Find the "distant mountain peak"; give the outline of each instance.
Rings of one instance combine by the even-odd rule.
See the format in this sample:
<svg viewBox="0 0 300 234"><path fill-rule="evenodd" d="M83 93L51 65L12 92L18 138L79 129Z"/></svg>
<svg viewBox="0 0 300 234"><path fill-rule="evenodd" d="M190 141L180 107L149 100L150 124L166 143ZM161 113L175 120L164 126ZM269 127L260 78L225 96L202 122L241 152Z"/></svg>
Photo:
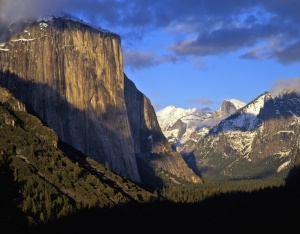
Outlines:
<svg viewBox="0 0 300 234"><path fill-rule="evenodd" d="M221 121L245 106L247 104L238 99L227 99L223 100L222 107L217 111L213 113L209 111L202 110L195 108L180 108L173 105L168 106L156 112L158 121L161 128L165 136L168 140L176 149L176 150L182 154L185 154L193 150L193 148L198 140L204 136L209 133L209 130L218 125Z"/></svg>
<svg viewBox="0 0 300 234"><path fill-rule="evenodd" d="M238 99L224 99L223 101L220 109L215 111L213 114L214 119L215 118L218 117L222 117L229 116L229 115L234 113L238 110L246 105L247 104Z"/></svg>

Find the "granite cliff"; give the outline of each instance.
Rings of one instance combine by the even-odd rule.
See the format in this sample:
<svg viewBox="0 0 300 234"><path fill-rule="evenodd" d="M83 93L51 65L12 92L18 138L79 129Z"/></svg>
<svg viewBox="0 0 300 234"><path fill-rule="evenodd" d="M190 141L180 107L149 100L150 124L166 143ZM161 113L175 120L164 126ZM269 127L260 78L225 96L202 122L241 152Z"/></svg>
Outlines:
<svg viewBox="0 0 300 234"><path fill-rule="evenodd" d="M226 100L226 99L222 101L222 103L221 108L217 110L213 113L213 118L224 117L228 117L229 115L234 113L239 109L246 105L247 104L237 99L232 99Z"/></svg>
<svg viewBox="0 0 300 234"><path fill-rule="evenodd" d="M0 53L0 84L9 90L33 112L55 131L60 139L70 145L104 165L108 164L111 170L135 182L142 182L140 175L142 168L138 168L136 156L151 158L146 162L152 167L151 153L161 152L162 163L155 165L176 175L183 179L193 182L201 182L201 179L190 170L179 155L173 154L158 125L155 113L150 102L143 94L139 92L129 79L124 75L122 54L120 37L116 34L92 27L78 20L64 17L50 17L49 19L33 20L11 25L6 40L1 42ZM163 154L163 150L168 153Z"/></svg>

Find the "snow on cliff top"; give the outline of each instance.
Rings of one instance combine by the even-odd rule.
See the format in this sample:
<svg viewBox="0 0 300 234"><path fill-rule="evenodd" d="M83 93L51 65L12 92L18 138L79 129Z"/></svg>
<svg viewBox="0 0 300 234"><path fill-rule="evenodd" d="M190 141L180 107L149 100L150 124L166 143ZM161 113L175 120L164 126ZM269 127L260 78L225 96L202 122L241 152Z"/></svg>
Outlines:
<svg viewBox="0 0 300 234"><path fill-rule="evenodd" d="M265 95L262 95L259 97L253 102L249 104L244 108L244 112L250 114L257 116L259 114L260 110L260 109L264 107L265 99Z"/></svg>
<svg viewBox="0 0 300 234"><path fill-rule="evenodd" d="M235 106L237 110L245 106L246 104L246 103L240 100L236 99L227 99L225 100L230 102Z"/></svg>
<svg viewBox="0 0 300 234"><path fill-rule="evenodd" d="M257 116L260 112L261 108L265 107L264 106L265 100L265 95L261 95L256 99L252 102L247 105L242 109L241 113L234 117L235 118L226 119L212 129L212 132L215 133L219 131L231 131L245 129L243 130L251 131L257 127L259 123Z"/></svg>
<svg viewBox="0 0 300 234"><path fill-rule="evenodd" d="M51 15L41 16L37 18L37 22L51 22L56 18L62 18L76 22L78 22L90 27L91 27L100 31L104 33L108 33L117 35L119 35L106 29L100 28L102 27L92 25L70 14L66 13L59 13L61 14Z"/></svg>

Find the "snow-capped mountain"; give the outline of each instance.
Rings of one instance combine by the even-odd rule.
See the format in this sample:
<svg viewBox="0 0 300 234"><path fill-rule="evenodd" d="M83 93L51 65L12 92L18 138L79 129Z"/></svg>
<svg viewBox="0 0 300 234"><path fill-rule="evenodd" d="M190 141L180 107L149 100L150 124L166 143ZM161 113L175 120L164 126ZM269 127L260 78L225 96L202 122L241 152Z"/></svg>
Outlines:
<svg viewBox="0 0 300 234"><path fill-rule="evenodd" d="M166 137L170 143L174 143L178 145L182 144L189 138L190 134L196 130L206 126L204 120L211 119L212 113L202 111L198 109L194 108L178 108L174 106L169 106L161 110L156 113L157 115L158 121L163 132Z"/></svg>
<svg viewBox="0 0 300 234"><path fill-rule="evenodd" d="M273 97L270 93L266 92L245 106L240 109L234 114L223 120L219 124L212 128L205 138L200 139L193 154L195 165L192 166L198 169L201 173L202 178L207 179L215 178L222 179L240 179L249 178L253 179L266 178L270 176L278 176L278 178L284 178L293 165L296 153L300 146L299 140L300 134L300 97L297 93L285 91Z"/></svg>
<svg viewBox="0 0 300 234"><path fill-rule="evenodd" d="M246 105L245 103L237 99L230 99L228 100L223 100L221 108L214 113L210 112L205 112L200 110L196 108L180 108L173 106L168 106L160 111L156 112L159 124L165 136L172 145L179 152L184 156L192 152L196 143L209 132L210 129L219 123L219 122L235 112L242 107Z"/></svg>
<svg viewBox="0 0 300 234"><path fill-rule="evenodd" d="M237 99L233 99L225 100L227 99L223 100L221 108L213 113L213 117L219 117L229 115L233 113L237 110L245 106L247 104Z"/></svg>
<svg viewBox="0 0 300 234"><path fill-rule="evenodd" d="M234 115L227 119L227 120L216 126L212 129L212 132L223 131L229 131L239 129L248 130L248 131L252 130L256 127L259 122L257 116L262 108L264 107L265 99L268 98L268 95L262 95L256 99L255 102L253 102L244 107L237 115Z"/></svg>

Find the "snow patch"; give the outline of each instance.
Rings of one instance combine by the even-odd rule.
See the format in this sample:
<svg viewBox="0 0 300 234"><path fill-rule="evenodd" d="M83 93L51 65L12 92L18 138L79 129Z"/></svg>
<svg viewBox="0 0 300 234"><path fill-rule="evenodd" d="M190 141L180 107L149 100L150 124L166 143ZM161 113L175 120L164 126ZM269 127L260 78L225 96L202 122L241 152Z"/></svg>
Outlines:
<svg viewBox="0 0 300 234"><path fill-rule="evenodd" d="M260 110L260 109L264 107L265 99L265 95L262 95L253 102L244 108L243 111L244 112L248 114L251 114L257 116L259 114Z"/></svg>
<svg viewBox="0 0 300 234"><path fill-rule="evenodd" d="M280 158L289 156L290 155L290 151L284 151L286 152L281 151L283 152L277 152L276 155L279 155Z"/></svg>
<svg viewBox="0 0 300 234"><path fill-rule="evenodd" d="M228 144L236 151L241 155L242 155L247 158L249 154L252 150L252 144L254 139L256 135L256 132L254 131L250 131L245 132L241 131L231 131L225 133L226 139L228 139Z"/></svg>
<svg viewBox="0 0 300 234"><path fill-rule="evenodd" d="M178 108L174 106L169 106L157 112L156 113L158 120L159 124L163 131L167 130L168 128L173 126L179 119L184 123L188 124L187 128L188 127L198 127L200 122L208 118L211 118L211 114L202 112L199 110L195 108Z"/></svg>
<svg viewBox="0 0 300 234"><path fill-rule="evenodd" d="M20 42L18 41L24 42L28 42L36 40L35 38L31 39L21 38L20 39L10 40L13 42Z"/></svg>
<svg viewBox="0 0 300 234"><path fill-rule="evenodd" d="M247 104L237 99L226 99L226 101L228 101L232 103L236 108L237 110L245 106Z"/></svg>
<svg viewBox="0 0 300 234"><path fill-rule="evenodd" d="M166 138L170 141L172 139L176 139L178 136L179 130L177 129L175 129L171 131L165 131L164 134Z"/></svg>
<svg viewBox="0 0 300 234"><path fill-rule="evenodd" d="M46 24L48 23L42 22L39 24L41 29L46 28L50 25Z"/></svg>
<svg viewBox="0 0 300 234"><path fill-rule="evenodd" d="M280 165L277 170L277 173L288 167L291 163L291 160L288 161Z"/></svg>

